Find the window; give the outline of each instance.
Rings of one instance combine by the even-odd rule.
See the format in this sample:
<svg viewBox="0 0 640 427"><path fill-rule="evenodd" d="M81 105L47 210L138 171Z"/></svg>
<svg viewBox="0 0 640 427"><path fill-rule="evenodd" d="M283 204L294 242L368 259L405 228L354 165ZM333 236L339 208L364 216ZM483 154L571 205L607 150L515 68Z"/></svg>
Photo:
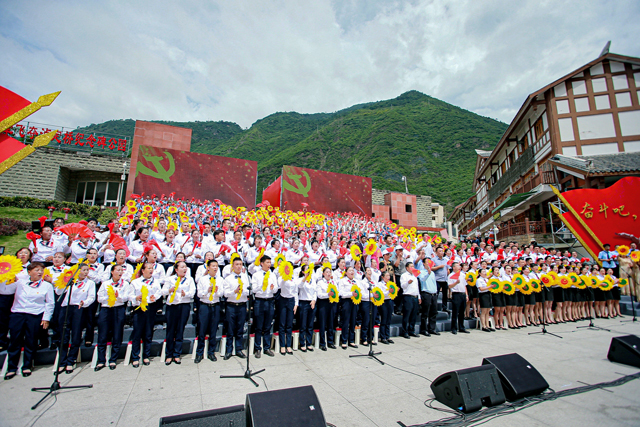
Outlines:
<svg viewBox="0 0 640 427"><path fill-rule="evenodd" d="M538 140L541 138L542 138L544 131L543 127L542 118L540 117L535 123L534 125L535 133L536 140Z"/></svg>
<svg viewBox="0 0 640 427"><path fill-rule="evenodd" d="M405 207L405 211L408 213L412 212L412 205L408 204L406 204Z"/></svg>
<svg viewBox="0 0 640 427"><path fill-rule="evenodd" d="M81 203L93 206L98 206L117 207L119 198L122 198L123 194L122 182L79 182L77 187L76 198L76 203Z"/></svg>

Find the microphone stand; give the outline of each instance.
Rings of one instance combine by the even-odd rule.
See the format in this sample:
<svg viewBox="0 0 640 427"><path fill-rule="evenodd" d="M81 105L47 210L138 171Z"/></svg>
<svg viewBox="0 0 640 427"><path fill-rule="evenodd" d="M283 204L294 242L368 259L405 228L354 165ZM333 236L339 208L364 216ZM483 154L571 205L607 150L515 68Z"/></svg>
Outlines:
<svg viewBox="0 0 640 427"><path fill-rule="evenodd" d="M247 302L248 309L247 330L247 346L248 346L246 358L246 369L243 375L221 375L220 378L245 378L252 382L257 388L259 385L252 377L262 373L266 369L257 370L259 371L252 372L250 368L250 355L252 350L250 347L250 334L252 322L251 315L251 300L252 283L253 282L249 281L248 286L249 294Z"/></svg>
<svg viewBox="0 0 640 427"><path fill-rule="evenodd" d="M546 328L546 316L545 299L545 295L544 293L545 289L541 289L542 295L543 321L542 326L542 330L538 332L533 332L528 334L528 335L541 334L546 335L546 334L554 336L561 339L564 338L558 335L547 331Z"/></svg>
<svg viewBox="0 0 640 427"><path fill-rule="evenodd" d="M591 314L591 308L592 307L588 306L589 314L589 325L583 326L578 326L577 329L586 328L592 330L600 330L610 332L610 330L605 328L599 327L594 324L592 315Z"/></svg>
<svg viewBox="0 0 640 427"><path fill-rule="evenodd" d="M68 293L68 303L66 307L61 337L61 342L58 351L57 363L56 363L54 376L55 376L53 383L48 387L36 387L31 389L31 391L48 391L36 404L31 407L31 410L35 410L45 399L52 395L57 395L60 390L71 389L79 389L92 388L94 385L61 386L59 380L60 371L59 370L59 365L62 358L62 351L65 341L66 331L68 323L68 313L69 309L74 279L82 266L88 265L84 263L79 264L73 276L69 280L65 286ZM67 296L64 291L60 296L58 300L62 300Z"/></svg>
<svg viewBox="0 0 640 427"><path fill-rule="evenodd" d="M371 294L372 286L370 282L368 288L369 296L369 305L370 303L369 313L370 317L369 322L370 323L367 337L369 344L369 350L367 354L357 354L349 355L350 358L355 357L367 357L375 360L384 366L385 363L376 357L382 353L380 352L373 352L373 326L374 322L373 315L373 303L371 300Z"/></svg>

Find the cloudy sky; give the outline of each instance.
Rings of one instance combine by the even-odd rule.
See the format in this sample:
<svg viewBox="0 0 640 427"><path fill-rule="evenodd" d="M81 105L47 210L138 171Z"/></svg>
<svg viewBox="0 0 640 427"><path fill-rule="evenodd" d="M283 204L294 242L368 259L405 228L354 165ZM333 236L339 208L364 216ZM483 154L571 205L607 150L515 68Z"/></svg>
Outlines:
<svg viewBox="0 0 640 427"><path fill-rule="evenodd" d="M528 94L595 58L608 40L612 41L611 52L640 57L640 1L611 0L547 1L542 0L470 1L313 0L139 1L0 1L0 84L33 101L41 94L62 90L55 104L33 115L35 121L74 127L120 118L152 120L228 120L245 127L275 111L332 112L355 104L392 98L414 89L485 116L509 122Z"/></svg>

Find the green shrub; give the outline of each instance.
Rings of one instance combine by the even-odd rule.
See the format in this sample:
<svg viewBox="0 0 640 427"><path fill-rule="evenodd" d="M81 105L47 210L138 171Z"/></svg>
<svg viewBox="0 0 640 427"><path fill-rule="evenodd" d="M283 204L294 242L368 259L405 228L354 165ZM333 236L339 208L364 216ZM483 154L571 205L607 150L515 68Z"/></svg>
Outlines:
<svg viewBox="0 0 640 427"><path fill-rule="evenodd" d="M60 216L64 215L63 208L69 208L71 214L82 216L88 218L90 217L97 218L103 214L99 206L90 206L71 202L52 200L46 200L28 197L15 196L17 197L0 197L0 207L12 207L38 209L47 209L50 207L55 207L54 217L56 216Z"/></svg>

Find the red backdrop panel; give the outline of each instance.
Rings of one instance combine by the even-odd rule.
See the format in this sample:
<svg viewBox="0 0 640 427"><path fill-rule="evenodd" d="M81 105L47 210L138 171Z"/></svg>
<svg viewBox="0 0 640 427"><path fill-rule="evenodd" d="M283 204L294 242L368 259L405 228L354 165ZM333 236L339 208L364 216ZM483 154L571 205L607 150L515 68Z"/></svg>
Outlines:
<svg viewBox="0 0 640 427"><path fill-rule="evenodd" d="M279 207L281 198L281 177L279 177L273 183L263 190L262 197L262 202L268 201L271 206L275 206Z"/></svg>
<svg viewBox="0 0 640 427"><path fill-rule="evenodd" d="M351 212L363 215L371 216L372 182L370 178L315 170L291 166L284 166L282 176L282 204L281 209L301 210L304 203L308 204L308 210L314 210L318 212Z"/></svg>
<svg viewBox="0 0 640 427"><path fill-rule="evenodd" d="M193 198L203 200L210 200L219 199L226 204L251 208L255 207L257 184L257 162L239 159L153 147L141 145L135 172L134 193L139 194L168 194L175 191L177 198Z"/></svg>
<svg viewBox="0 0 640 427"><path fill-rule="evenodd" d="M639 177L624 177L611 186L604 189L583 189L573 190L562 193L563 197L577 215L587 227L576 226L579 234L590 234L596 237L603 244L609 243L613 248L617 245L630 245L630 238L618 236L617 233L628 233L640 237L640 181ZM591 237L590 241L596 245L592 250L596 253L603 249Z"/></svg>

